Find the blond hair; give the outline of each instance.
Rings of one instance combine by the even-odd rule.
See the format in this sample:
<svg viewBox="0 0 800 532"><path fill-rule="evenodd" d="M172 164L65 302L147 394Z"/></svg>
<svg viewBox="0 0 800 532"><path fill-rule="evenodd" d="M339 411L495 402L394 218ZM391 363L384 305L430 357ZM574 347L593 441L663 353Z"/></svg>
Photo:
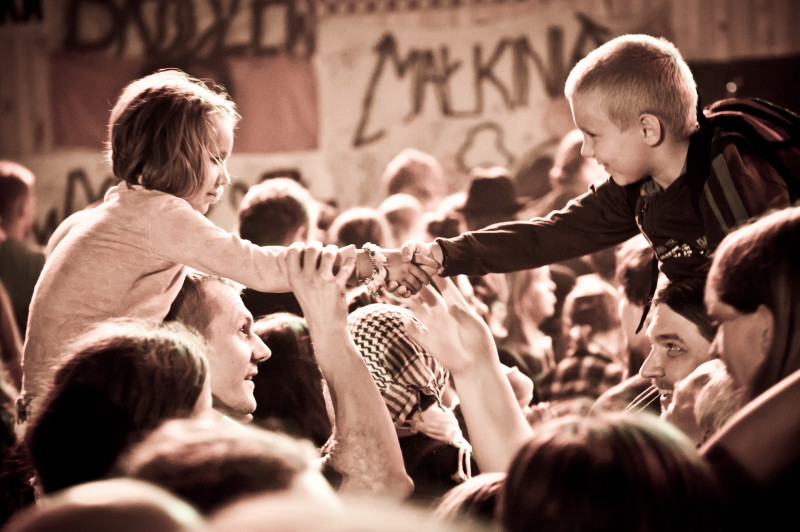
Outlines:
<svg viewBox="0 0 800 532"><path fill-rule="evenodd" d="M666 130L679 139L687 138L696 129L698 95L693 75L676 47L665 39L647 35L629 34L612 39L594 50L576 64L568 76L565 86L565 95L572 105L576 98L594 97L601 101L611 121L621 129L626 130L634 125L642 113L653 114L663 122Z"/></svg>
<svg viewBox="0 0 800 532"><path fill-rule="evenodd" d="M185 198L197 191L205 182L207 165L212 159L211 151L218 134L211 119L213 115L225 117L235 126L241 118L233 102L221 87L203 82L177 69L165 69L136 80L126 87L112 110L108 126L109 136L107 147L114 175L129 185L139 184L149 189L157 190Z"/></svg>

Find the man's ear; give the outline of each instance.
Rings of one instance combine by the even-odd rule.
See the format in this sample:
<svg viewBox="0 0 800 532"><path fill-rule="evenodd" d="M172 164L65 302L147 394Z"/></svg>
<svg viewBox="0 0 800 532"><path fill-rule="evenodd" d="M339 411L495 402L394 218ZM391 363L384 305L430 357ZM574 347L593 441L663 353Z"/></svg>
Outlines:
<svg viewBox="0 0 800 532"><path fill-rule="evenodd" d="M754 339L759 349L759 353L763 353L764 359L771 350L774 334L774 330L775 326L773 313L763 304L756 309L755 316L758 321L758 327L757 331L758 337Z"/></svg>
<svg viewBox="0 0 800 532"><path fill-rule="evenodd" d="M637 126L641 134L643 141L649 146L654 147L660 144L664 139L664 129L660 119L652 114L646 113L642 113L639 117Z"/></svg>

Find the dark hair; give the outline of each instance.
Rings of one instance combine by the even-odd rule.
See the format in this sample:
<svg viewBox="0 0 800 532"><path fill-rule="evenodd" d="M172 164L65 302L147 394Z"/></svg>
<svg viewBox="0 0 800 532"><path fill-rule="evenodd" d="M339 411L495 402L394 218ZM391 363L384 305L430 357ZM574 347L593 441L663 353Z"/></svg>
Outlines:
<svg viewBox="0 0 800 532"><path fill-rule="evenodd" d="M382 180L387 196L399 193L406 193L414 196L424 203L429 201L438 193L444 191L445 186L443 169L438 159L432 155L413 148L405 148L394 157L387 165L382 176Z"/></svg>
<svg viewBox="0 0 800 532"><path fill-rule="evenodd" d="M772 345L765 361L758 370L750 387L748 400L760 394L783 378L800 368L800 269L800 207L795 206L767 214L750 224L737 229L726 236L717 248L708 278L707 289L713 290L721 301L742 313L754 313L762 304L772 312L774 324Z"/></svg>
<svg viewBox="0 0 800 532"><path fill-rule="evenodd" d="M217 115L229 119L235 127L240 119L234 104L222 88L199 80L175 69L165 69L132 82L124 89L112 111L108 125L109 133L108 148L114 175L130 185L139 184L147 188L172 194L179 197L188 197L204 185L206 169L211 162L210 150L216 135L211 117Z"/></svg>
<svg viewBox="0 0 800 532"><path fill-rule="evenodd" d="M584 344L594 333L610 331L621 326L618 310L618 294L615 288L596 274L588 274L577 277L575 285L566 296L562 313L565 334L576 344L570 348L576 348ZM588 337L584 337L583 332L576 337L575 333L570 334L571 329L588 327Z"/></svg>
<svg viewBox="0 0 800 532"><path fill-rule="evenodd" d="M270 358L258 364L259 372L252 378L255 386L254 395L258 406L253 414L253 422L267 429L281 430L294 436L308 438L318 447L322 447L330 437L332 428L327 412L322 390L322 376L315 360L308 327L304 319L288 312L272 313L258 320L253 324L253 332L259 336L273 354Z"/></svg>
<svg viewBox="0 0 800 532"><path fill-rule="evenodd" d="M228 287L240 294L244 290L242 286L228 279L207 274L190 269L185 278L183 284L170 309L165 319L166 322L176 321L188 327L197 331L205 337L208 332L208 326L218 310L218 305L202 286L208 282L216 282Z"/></svg>
<svg viewBox="0 0 800 532"><path fill-rule="evenodd" d="M2 530L6 532L47 532L55 530L65 531L102 532L112 528L116 532L171 532L196 530L203 526L203 517L190 505L166 490L146 482L127 478L114 478L83 483L48 497L45 504L32 504L13 515Z"/></svg>
<svg viewBox="0 0 800 532"><path fill-rule="evenodd" d="M689 278L678 281L670 281L655 295L654 305L665 304L671 309L696 325L703 337L711 343L716 333L717 328L707 314L704 299L704 291L705 279L700 278L694 279Z"/></svg>
<svg viewBox="0 0 800 532"><path fill-rule="evenodd" d="M295 181L287 178L275 178L251 186L239 206L237 217L237 230L240 237L260 246L275 245L288 245L287 238L295 234L299 229L310 226L312 201L309 193Z"/></svg>
<svg viewBox="0 0 800 532"><path fill-rule="evenodd" d="M637 306L644 307L650 295L651 278L653 274L653 263L655 255L651 246L644 236L640 234L622 243L616 250L616 260L615 281L620 287L626 299Z"/></svg>
<svg viewBox="0 0 800 532"><path fill-rule="evenodd" d="M331 240L339 246L355 245L358 249L369 242L381 247L386 246L387 242L391 235L391 230L388 223L382 214L375 209L367 208L351 208L338 215L331 225L329 230Z"/></svg>
<svg viewBox="0 0 800 532"><path fill-rule="evenodd" d="M16 172L6 172L4 167L0 166L0 225L5 226L18 218L18 206L21 199L27 198L31 191L29 184L24 181Z"/></svg>
<svg viewBox="0 0 800 532"><path fill-rule="evenodd" d="M231 420L196 418L168 421L151 433L149 437L131 449L120 462L120 469L125 475L150 482L174 493L207 515L238 498L266 491L282 491L290 488L297 475L311 469L318 456L310 442L250 425L231 425Z"/></svg>
<svg viewBox="0 0 800 532"><path fill-rule="evenodd" d="M413 233L423 219L423 209L422 205L416 197L403 193L399 193L388 197L378 206L378 211L383 215L391 230L391 235L394 239L396 245L400 245L410 236L417 237Z"/></svg>
<svg viewBox="0 0 800 532"><path fill-rule="evenodd" d="M490 522L494 520L496 513L497 501L505 479L505 473L481 473L448 490L439 500L433 512L433 517L439 520L454 521L464 517L484 522Z"/></svg>
<svg viewBox="0 0 800 532"><path fill-rule="evenodd" d="M118 455L126 446L142 437L167 418L191 416L207 378L207 362L202 351L202 341L179 325L158 327L130 320L106 322L82 338L81 347L59 367L41 409L25 433L25 441L44 491L51 492L76 484L104 477L110 470Z"/></svg>
<svg viewBox="0 0 800 532"><path fill-rule="evenodd" d="M721 504L720 489L714 473L697 453L692 443L676 428L649 414L620 414L612 413L589 416L568 416L538 425L535 434L517 453L510 465L499 503L499 519L507 532L534 530L600 532L611 530L647 530L651 532L682 530L708 531L718 529Z"/></svg>
<svg viewBox="0 0 800 532"><path fill-rule="evenodd" d="M262 172L259 178L259 182L262 182L274 179L288 179L296 182L304 186L301 172L296 168L280 168Z"/></svg>

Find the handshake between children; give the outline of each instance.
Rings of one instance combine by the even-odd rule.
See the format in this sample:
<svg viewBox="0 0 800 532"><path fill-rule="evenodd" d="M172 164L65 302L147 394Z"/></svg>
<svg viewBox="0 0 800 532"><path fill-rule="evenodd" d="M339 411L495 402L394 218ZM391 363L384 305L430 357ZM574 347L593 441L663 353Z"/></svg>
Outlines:
<svg viewBox="0 0 800 532"><path fill-rule="evenodd" d="M409 297L415 294L423 287L430 283L433 276L441 273L443 256L441 249L435 242L429 243L410 241L404 244L400 250L381 249L371 244L365 244L357 254L357 282L366 285L369 291L374 295L382 286L388 291L402 297Z"/></svg>

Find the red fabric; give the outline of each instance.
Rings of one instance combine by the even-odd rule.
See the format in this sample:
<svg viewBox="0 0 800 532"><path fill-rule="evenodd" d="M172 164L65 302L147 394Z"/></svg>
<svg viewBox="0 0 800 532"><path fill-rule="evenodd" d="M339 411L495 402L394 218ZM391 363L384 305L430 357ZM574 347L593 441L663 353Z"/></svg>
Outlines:
<svg viewBox="0 0 800 532"><path fill-rule="evenodd" d="M318 117L315 76L310 58L297 58L286 56L229 59L231 78L231 93L243 118L236 133L235 152L267 153L312 150L318 147ZM109 55L57 53L51 56L51 76L50 92L53 114L54 145L59 148L77 148L102 149L107 135L107 123L110 111L121 91L128 83L144 74L144 59L118 59Z"/></svg>
<svg viewBox="0 0 800 532"><path fill-rule="evenodd" d="M90 54L54 53L50 59L51 67L50 92L53 126L53 137L55 148L78 148L103 149L107 134L107 124L110 111L121 91L127 84L141 74L142 60L117 58L108 55Z"/></svg>
<svg viewBox="0 0 800 532"><path fill-rule="evenodd" d="M243 118L236 133L234 153L251 152L284 152L316 149L318 145L318 115L316 91L316 82L311 59L285 56L270 57L231 58L229 63L233 86L231 90L239 111Z"/></svg>

